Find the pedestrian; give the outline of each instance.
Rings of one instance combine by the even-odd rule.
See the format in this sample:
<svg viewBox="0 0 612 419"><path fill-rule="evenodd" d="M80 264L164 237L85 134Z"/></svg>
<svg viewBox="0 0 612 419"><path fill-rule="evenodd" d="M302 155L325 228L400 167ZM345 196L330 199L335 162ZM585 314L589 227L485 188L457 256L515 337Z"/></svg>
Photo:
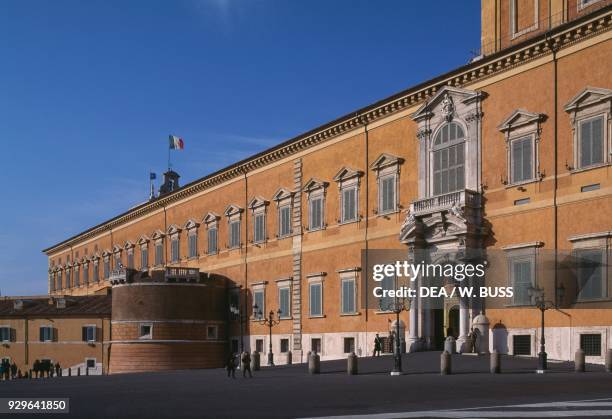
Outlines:
<svg viewBox="0 0 612 419"><path fill-rule="evenodd" d="M380 356L381 354L382 345L382 341L378 333L376 333L376 335L374 339L374 346L373 357L376 356Z"/></svg>
<svg viewBox="0 0 612 419"><path fill-rule="evenodd" d="M23 375L20 368L17 373L17 377L18 379L22 379L23 377Z"/></svg>
<svg viewBox="0 0 612 419"><path fill-rule="evenodd" d="M245 351L244 353L243 351L241 358L242 366L243 378L247 377L246 376L247 371L248 371L249 377L252 378L251 363L251 357L249 353L250 352Z"/></svg>
<svg viewBox="0 0 612 419"><path fill-rule="evenodd" d="M11 365L10 370L11 368L11 378L14 379L16 378L17 372L17 366L14 361Z"/></svg>
<svg viewBox="0 0 612 419"><path fill-rule="evenodd" d="M2 362L0 364L0 379L4 380L4 378L5 362L3 359Z"/></svg>
<svg viewBox="0 0 612 419"><path fill-rule="evenodd" d="M470 352L477 353L477 344L478 332L472 327L470 332L468 336L469 337L470 345Z"/></svg>
<svg viewBox="0 0 612 419"><path fill-rule="evenodd" d="M59 362L58 361L55 365L56 376L60 377L62 374L62 372L61 367Z"/></svg>
<svg viewBox="0 0 612 419"><path fill-rule="evenodd" d="M234 353L231 353L228 358L226 364L227 373L228 379L230 376L235 379L235 372L236 368L235 355Z"/></svg>
<svg viewBox="0 0 612 419"><path fill-rule="evenodd" d="M36 378L40 377L39 376L40 366L40 361L37 359L36 359L33 364L33 371Z"/></svg>

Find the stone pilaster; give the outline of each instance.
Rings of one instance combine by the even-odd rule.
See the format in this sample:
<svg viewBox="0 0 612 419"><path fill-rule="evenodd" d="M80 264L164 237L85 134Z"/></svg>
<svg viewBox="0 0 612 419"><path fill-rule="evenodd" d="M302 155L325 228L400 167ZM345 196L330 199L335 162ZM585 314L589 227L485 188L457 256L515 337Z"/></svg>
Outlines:
<svg viewBox="0 0 612 419"><path fill-rule="evenodd" d="M293 339L293 356L295 361L302 360L302 327L301 323L302 307L301 288L302 266L302 195L301 191L302 185L302 160L299 158L294 161L294 184L293 189L295 193L293 200L292 227L293 269L292 275L293 279L292 284L292 299Z"/></svg>

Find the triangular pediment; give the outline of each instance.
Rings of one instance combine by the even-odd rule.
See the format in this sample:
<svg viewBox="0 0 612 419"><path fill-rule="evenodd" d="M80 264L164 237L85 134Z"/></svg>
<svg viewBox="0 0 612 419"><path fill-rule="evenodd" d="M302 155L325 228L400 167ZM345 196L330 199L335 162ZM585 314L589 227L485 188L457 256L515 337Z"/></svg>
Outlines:
<svg viewBox="0 0 612 419"><path fill-rule="evenodd" d="M330 184L327 182L314 177L310 179L304 184L303 189L305 192L309 192L315 190L325 188Z"/></svg>
<svg viewBox="0 0 612 419"><path fill-rule="evenodd" d="M364 172L360 170L353 169L349 167L344 167L339 171L337 173L333 179L334 181L339 182L345 181L353 178L360 177L364 174Z"/></svg>
<svg viewBox="0 0 612 419"><path fill-rule="evenodd" d="M197 228L199 225L200 224L195 221L196 220L190 219L185 223L184 228L184 229L189 230L194 229L192 228Z"/></svg>
<svg viewBox="0 0 612 419"><path fill-rule="evenodd" d="M104 250L102 253L102 257L107 257L111 255L111 252L108 250Z"/></svg>
<svg viewBox="0 0 612 419"><path fill-rule="evenodd" d="M575 110L597 104L603 102L612 100L612 89L591 87L587 87L573 98L564 108L566 112L570 112Z"/></svg>
<svg viewBox="0 0 612 419"><path fill-rule="evenodd" d="M238 214L243 212L243 209L236 205L232 204L228 206L224 212L224 215L228 217L229 217L233 215Z"/></svg>
<svg viewBox="0 0 612 419"><path fill-rule="evenodd" d="M159 229L155 231L151 237L154 240L159 239L164 237L166 235Z"/></svg>
<svg viewBox="0 0 612 419"><path fill-rule="evenodd" d="M535 123L542 122L546 118L546 114L536 113L531 112L521 109L516 110L501 123L498 127L499 130L503 132L507 131L513 128L517 128L523 126Z"/></svg>
<svg viewBox="0 0 612 419"><path fill-rule="evenodd" d="M178 225L174 224L173 224L168 227L167 232L168 235L179 233L181 230L181 229Z"/></svg>
<svg viewBox="0 0 612 419"><path fill-rule="evenodd" d="M114 245L112 249L112 253L118 253L122 251L123 250L121 246L117 245Z"/></svg>
<svg viewBox="0 0 612 419"><path fill-rule="evenodd" d="M469 90L451 86L444 86L431 98L424 103L416 112L411 115L412 119L417 120L431 116L434 109L441 107L444 101L450 101L452 107L459 103L468 104L482 96L482 92L479 91ZM455 109L451 109L452 112Z"/></svg>
<svg viewBox="0 0 612 419"><path fill-rule="evenodd" d="M203 219L203 223L208 224L218 221L221 217L217 213L213 212L208 212L204 218Z"/></svg>
<svg viewBox="0 0 612 419"><path fill-rule="evenodd" d="M138 239L137 243L138 245L142 245L147 243L151 240L150 239L147 235L143 235Z"/></svg>
<svg viewBox="0 0 612 419"><path fill-rule="evenodd" d="M291 198L294 194L294 192L289 190L286 188L279 188L275 193L272 198L275 201L279 201L287 198Z"/></svg>
<svg viewBox="0 0 612 419"><path fill-rule="evenodd" d="M133 248L135 246L133 242L131 240L127 240L124 245L124 248L127 249Z"/></svg>
<svg viewBox="0 0 612 419"><path fill-rule="evenodd" d="M390 166L402 164L405 160L403 158L386 153L382 153L369 167L373 170L379 170Z"/></svg>
<svg viewBox="0 0 612 419"><path fill-rule="evenodd" d="M264 198L260 196L254 196L248 204L248 209L253 209L268 205L269 201Z"/></svg>

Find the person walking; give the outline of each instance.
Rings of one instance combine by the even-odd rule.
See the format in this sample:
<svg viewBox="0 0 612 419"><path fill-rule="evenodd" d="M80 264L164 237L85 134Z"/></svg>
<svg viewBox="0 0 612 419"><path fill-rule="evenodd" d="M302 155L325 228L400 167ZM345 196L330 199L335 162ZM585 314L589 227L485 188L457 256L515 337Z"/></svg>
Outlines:
<svg viewBox="0 0 612 419"><path fill-rule="evenodd" d="M58 361L55 365L55 368L56 376L60 377L61 375L61 367Z"/></svg>
<svg viewBox="0 0 612 419"><path fill-rule="evenodd" d="M5 370L5 362L3 359L2 362L0 364L0 379L4 380Z"/></svg>
<svg viewBox="0 0 612 419"><path fill-rule="evenodd" d="M374 346L373 357L382 355L381 354L382 345L382 341L378 333L377 332L374 341Z"/></svg>
<svg viewBox="0 0 612 419"><path fill-rule="evenodd" d="M247 377L246 376L247 371L248 371L249 377L252 378L251 363L251 357L249 353L250 352L245 351L244 353L243 351L241 358L242 366L243 378Z"/></svg>
<svg viewBox="0 0 612 419"><path fill-rule="evenodd" d="M231 353L228 358L226 364L227 373L228 379L230 376L235 379L235 372L236 368L235 355L234 353Z"/></svg>
<svg viewBox="0 0 612 419"><path fill-rule="evenodd" d="M17 374L17 366L14 361L10 366L11 374L11 379L15 379Z"/></svg>

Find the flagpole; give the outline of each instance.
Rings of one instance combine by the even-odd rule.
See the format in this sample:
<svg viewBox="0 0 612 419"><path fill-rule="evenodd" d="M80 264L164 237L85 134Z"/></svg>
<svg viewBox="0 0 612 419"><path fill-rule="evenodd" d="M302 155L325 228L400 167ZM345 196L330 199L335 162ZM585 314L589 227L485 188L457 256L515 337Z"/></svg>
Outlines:
<svg viewBox="0 0 612 419"><path fill-rule="evenodd" d="M171 167L171 148L169 143L168 145L168 171L170 171Z"/></svg>

